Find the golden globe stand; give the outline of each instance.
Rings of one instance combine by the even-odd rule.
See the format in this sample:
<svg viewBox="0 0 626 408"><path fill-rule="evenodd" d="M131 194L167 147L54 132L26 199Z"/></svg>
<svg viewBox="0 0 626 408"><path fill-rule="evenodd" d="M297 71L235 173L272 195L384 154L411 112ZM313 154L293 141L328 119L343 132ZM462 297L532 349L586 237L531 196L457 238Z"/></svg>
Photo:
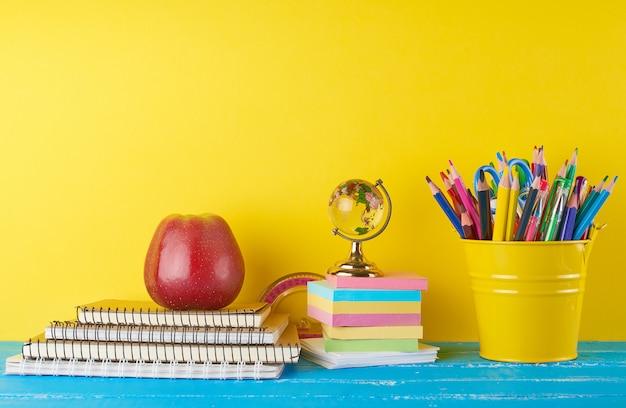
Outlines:
<svg viewBox="0 0 626 408"><path fill-rule="evenodd" d="M386 200L388 209L384 222L375 232L362 238L356 238L341 232L337 226L332 232L337 235L347 240L351 241L351 250L348 259L336 262L332 267L328 268L327 273L339 276L360 277L379 277L383 276L382 270L377 267L376 264L367 260L363 253L362 242L373 239L382 233L386 228L390 220L392 207L390 197L387 191L384 187L380 179L374 184L374 188L379 186Z"/></svg>

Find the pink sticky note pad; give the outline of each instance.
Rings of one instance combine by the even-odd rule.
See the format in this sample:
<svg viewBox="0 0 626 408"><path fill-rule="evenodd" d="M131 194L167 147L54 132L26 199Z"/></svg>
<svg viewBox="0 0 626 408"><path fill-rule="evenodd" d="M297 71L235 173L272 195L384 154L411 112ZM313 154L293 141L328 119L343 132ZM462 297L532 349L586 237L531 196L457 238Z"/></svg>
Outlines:
<svg viewBox="0 0 626 408"><path fill-rule="evenodd" d="M326 274L326 278L331 284L337 288L383 289L404 290L427 290L428 284L428 279L414 272L406 271L384 271L382 277L359 277L341 276L330 274Z"/></svg>

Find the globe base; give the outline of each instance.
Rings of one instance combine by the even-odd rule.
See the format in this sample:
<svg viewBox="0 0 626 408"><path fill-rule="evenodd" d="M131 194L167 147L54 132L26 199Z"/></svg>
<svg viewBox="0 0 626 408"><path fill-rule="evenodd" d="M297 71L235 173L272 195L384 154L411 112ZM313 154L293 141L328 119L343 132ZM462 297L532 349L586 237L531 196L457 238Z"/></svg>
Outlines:
<svg viewBox="0 0 626 408"><path fill-rule="evenodd" d="M358 277L365 277L363 278L372 277L379 277L383 276L382 270L381 272L374 264L372 268L355 268L350 265L343 265L339 266L335 266L328 269L326 273L339 276Z"/></svg>
<svg viewBox="0 0 626 408"><path fill-rule="evenodd" d="M327 273L332 275L354 277L379 277L383 276L383 272L374 263L367 261L362 251L362 246L360 241L352 241L352 246L350 256L347 260L338 262L327 270Z"/></svg>

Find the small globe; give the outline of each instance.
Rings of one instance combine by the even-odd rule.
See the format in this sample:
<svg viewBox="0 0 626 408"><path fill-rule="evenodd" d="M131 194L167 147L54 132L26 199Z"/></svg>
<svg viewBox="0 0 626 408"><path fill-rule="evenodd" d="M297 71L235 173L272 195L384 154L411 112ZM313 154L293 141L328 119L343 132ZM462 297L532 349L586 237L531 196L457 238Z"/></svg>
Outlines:
<svg viewBox="0 0 626 408"><path fill-rule="evenodd" d="M387 214L390 209L384 202L382 194L374 184L361 179L351 179L340 184L334 189L329 200L329 216L339 232L349 239L360 241L366 240L381 232L386 226Z"/></svg>

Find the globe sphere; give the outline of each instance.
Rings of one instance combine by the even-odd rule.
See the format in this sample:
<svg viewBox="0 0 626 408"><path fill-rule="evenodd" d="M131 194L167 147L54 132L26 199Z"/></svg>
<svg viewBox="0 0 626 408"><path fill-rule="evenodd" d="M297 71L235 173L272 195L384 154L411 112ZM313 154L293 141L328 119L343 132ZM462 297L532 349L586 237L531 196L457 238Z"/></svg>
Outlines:
<svg viewBox="0 0 626 408"><path fill-rule="evenodd" d="M386 225L385 220L389 210L379 189L373 184L367 181L359 179L350 179L338 185L333 191L329 200L329 217L339 232L348 238L361 241L365 240L379 233Z"/></svg>

